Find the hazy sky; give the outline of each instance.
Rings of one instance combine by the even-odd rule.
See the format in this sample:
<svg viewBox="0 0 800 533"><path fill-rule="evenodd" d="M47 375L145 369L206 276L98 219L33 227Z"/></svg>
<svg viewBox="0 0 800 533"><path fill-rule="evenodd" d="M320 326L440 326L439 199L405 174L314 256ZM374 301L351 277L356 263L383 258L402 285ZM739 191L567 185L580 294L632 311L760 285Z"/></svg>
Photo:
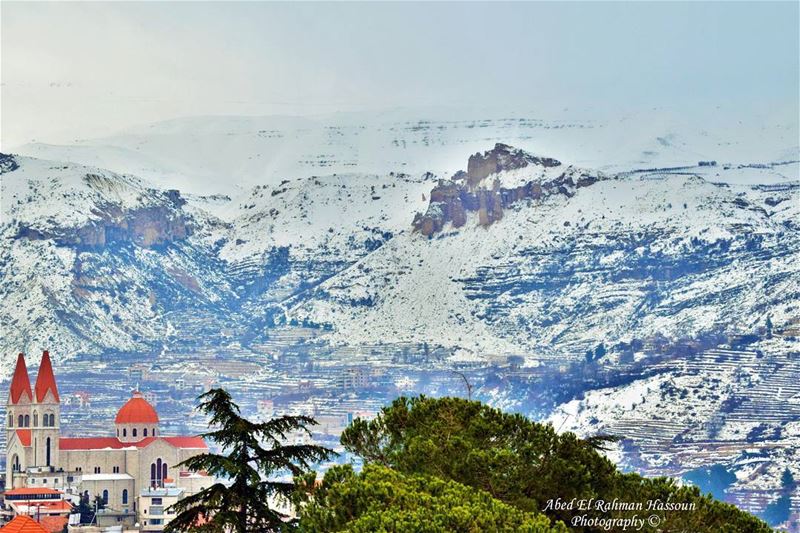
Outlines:
<svg viewBox="0 0 800 533"><path fill-rule="evenodd" d="M798 2L674 3L370 3L18 3L0 2L2 21L2 142L9 147L32 140L56 142L110 133L130 125L181 116L212 114L314 114L343 110L446 105L579 106L599 108L611 106L771 105L775 103L796 116L799 85Z"/></svg>

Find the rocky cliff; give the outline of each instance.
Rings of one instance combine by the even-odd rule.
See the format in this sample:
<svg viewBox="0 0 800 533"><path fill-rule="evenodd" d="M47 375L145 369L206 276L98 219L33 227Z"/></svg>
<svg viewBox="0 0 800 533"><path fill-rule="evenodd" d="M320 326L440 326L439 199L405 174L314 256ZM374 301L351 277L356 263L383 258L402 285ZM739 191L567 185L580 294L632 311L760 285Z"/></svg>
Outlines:
<svg viewBox="0 0 800 533"><path fill-rule="evenodd" d="M448 180L441 180L431 192L429 205L425 214L417 214L413 222L413 229L429 237L442 230L449 223L455 228L465 226L469 213L477 213L478 224L485 227L501 219L505 208L523 199L538 200L547 195L558 193L571 196L576 188L590 185L603 177L598 173L591 173L571 166L565 167L556 159L537 156L498 142L494 148L481 154L477 152L468 159L467 171L459 171Z"/></svg>

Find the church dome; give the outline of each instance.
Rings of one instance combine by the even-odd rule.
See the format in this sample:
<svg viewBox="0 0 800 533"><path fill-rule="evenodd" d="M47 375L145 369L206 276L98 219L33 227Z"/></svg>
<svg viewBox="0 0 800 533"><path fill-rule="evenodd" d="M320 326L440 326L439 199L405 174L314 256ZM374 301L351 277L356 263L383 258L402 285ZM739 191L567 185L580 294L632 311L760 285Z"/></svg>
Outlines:
<svg viewBox="0 0 800 533"><path fill-rule="evenodd" d="M115 419L115 424L157 424L159 420L157 413L151 404L145 400L141 393L136 391L131 399L127 401L118 412Z"/></svg>

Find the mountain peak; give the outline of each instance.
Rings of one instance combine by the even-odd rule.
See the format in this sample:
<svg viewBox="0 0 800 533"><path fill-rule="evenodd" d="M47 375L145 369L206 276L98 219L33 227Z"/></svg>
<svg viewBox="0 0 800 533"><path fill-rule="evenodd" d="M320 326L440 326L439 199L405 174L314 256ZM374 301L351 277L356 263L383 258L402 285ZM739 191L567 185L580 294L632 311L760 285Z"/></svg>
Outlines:
<svg viewBox="0 0 800 533"><path fill-rule="evenodd" d="M470 186L474 186L490 175L505 171L519 169L532 165L536 165L548 168L560 166L561 162L552 158L536 156L518 148L502 143L496 143L493 149L480 153L475 153L469 158L466 172L461 171L455 174L452 179L465 179Z"/></svg>
<svg viewBox="0 0 800 533"><path fill-rule="evenodd" d="M414 229L426 236L442 231L446 224L451 223L454 229L466 225L469 213L476 212L478 224L485 227L502 218L504 209L523 199L537 200L552 193L560 193L572 197L575 188L590 185L598 180L599 174L590 174L570 166L562 170L562 162L552 158L537 156L503 143L497 143L491 150L469 156L467 171L459 171L449 180L442 180L431 192L427 212L417 214L413 222Z"/></svg>

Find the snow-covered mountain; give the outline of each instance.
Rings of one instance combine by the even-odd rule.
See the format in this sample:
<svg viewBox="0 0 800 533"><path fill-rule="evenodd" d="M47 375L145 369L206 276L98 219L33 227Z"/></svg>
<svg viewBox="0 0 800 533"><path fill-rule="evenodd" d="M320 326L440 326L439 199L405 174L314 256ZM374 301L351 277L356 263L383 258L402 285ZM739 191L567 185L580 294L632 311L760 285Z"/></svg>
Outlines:
<svg viewBox="0 0 800 533"><path fill-rule="evenodd" d="M2 156L3 219L0 258L3 274L1 289L5 305L2 312L4 354L56 344L61 354L152 351L175 337L190 338L193 332L177 331L173 324L190 319L214 342L223 330L232 329L247 337L263 336L268 325L269 308L310 288L369 254L409 226L409 215L424 206L424 196L432 185L432 176L412 177L402 174L329 176L256 187L240 197L185 195L176 190L159 190L140 179L93 167L14 156Z"/></svg>
<svg viewBox="0 0 800 533"><path fill-rule="evenodd" d="M661 335L676 339L711 332L742 333L761 326L768 314L777 327L796 316L800 289L797 183L762 186L721 184L729 173L766 173L782 166L732 167L707 164L674 170L609 174L573 166L498 144L493 150L471 157L467 170L447 179L428 174L333 174L257 186L236 197L202 196L155 188L137 177L80 165L10 155L3 158L2 289L5 361L22 348L58 343L62 354L154 350L166 341L183 342L176 324L189 319L210 339L233 334L245 340L263 338L275 324L302 324L321 329L321 341L336 345L426 343L477 356L518 354L529 358L574 358L601 341L612 344Z"/></svg>
<svg viewBox="0 0 800 533"><path fill-rule="evenodd" d="M476 396L508 409L520 409L582 434L611 433L626 437L617 460L641 471L681 476L690 468L723 463L738 477L725 494L739 505L760 513L784 467L796 464L800 409L797 365L800 300L800 182L785 179L798 163L779 160L740 164L709 161L659 168L602 171L500 144L462 159L463 170L447 174L407 173L388 167L380 173L346 172L287 179L211 195L160 187L137 176L80 164L14 155L0 156L2 191L0 266L2 373L8 375L16 353L55 346L60 362L87 354L111 354L119 361L156 360L233 348L268 366L272 343L287 337L286 354L298 349L292 331L302 340L304 358L333 353L342 360L358 355L360 364L398 353L423 352L439 371L462 366L520 365L498 378L489 370L475 390ZM741 338L751 345L745 349L732 346Z"/></svg>
<svg viewBox="0 0 800 533"><path fill-rule="evenodd" d="M137 178L85 166L20 157L2 156L2 246L0 250L3 336L4 364L14 351L38 349L42 346L62 346L66 354L112 350L134 351L145 348L147 341L167 334L165 314L184 307L222 308L232 293L208 237L218 226L218 221L192 215L179 191L158 191Z"/></svg>
<svg viewBox="0 0 800 533"><path fill-rule="evenodd" d="M165 188L204 194L246 193L250 187L318 175L353 173L381 174L390 171L418 175L428 171L447 177L462 167L465 155L483 150L499 141L589 168L615 172L639 168L692 165L703 159L735 164L797 160L799 133L790 113L773 110L769 113L749 113L723 106L703 110L646 109L637 112L590 109L536 109L532 110L474 109L401 109L377 113L342 113L313 117L189 117L141 126L102 139L80 139L66 145L35 143L13 148L16 153L44 159L79 163L137 175ZM797 164L762 173L731 173L726 178L736 183L770 183L799 179Z"/></svg>
<svg viewBox="0 0 800 533"><path fill-rule="evenodd" d="M710 331L741 332L755 329L771 314L773 321L784 323L797 314L800 285L797 186L759 187L715 184L692 172L606 176L559 165L553 166L531 163L521 168L499 169L470 184L471 174L441 182L433 191L428 212L440 215L454 210L436 194L458 194L468 204L469 190L495 194L502 206L502 217L488 218L476 198L474 209L466 209L457 223L445 216L442 229L432 232L419 217L416 230L403 232L357 264L327 280L287 311L292 318L332 326L332 342L372 344L387 339L457 346L483 354L525 354L535 357L561 357L578 355L602 341L623 342L660 335L676 338L694 336ZM531 187L529 195L517 193Z"/></svg>

